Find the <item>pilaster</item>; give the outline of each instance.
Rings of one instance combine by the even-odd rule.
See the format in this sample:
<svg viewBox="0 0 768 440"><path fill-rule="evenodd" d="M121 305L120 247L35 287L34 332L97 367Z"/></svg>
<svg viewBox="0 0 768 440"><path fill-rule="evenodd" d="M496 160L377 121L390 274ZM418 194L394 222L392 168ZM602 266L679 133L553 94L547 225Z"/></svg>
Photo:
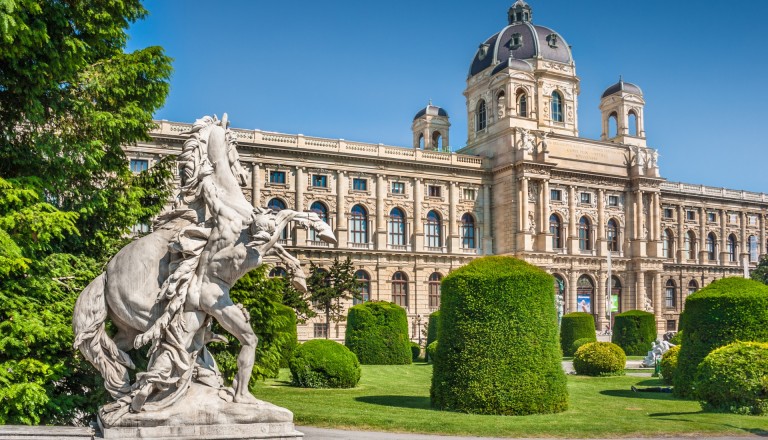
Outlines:
<svg viewBox="0 0 768 440"><path fill-rule="evenodd" d="M348 223L345 218L347 209L346 211L345 195L348 191L347 175L343 170L338 170L336 177L336 235L338 243L337 248L346 248L348 239Z"/></svg>

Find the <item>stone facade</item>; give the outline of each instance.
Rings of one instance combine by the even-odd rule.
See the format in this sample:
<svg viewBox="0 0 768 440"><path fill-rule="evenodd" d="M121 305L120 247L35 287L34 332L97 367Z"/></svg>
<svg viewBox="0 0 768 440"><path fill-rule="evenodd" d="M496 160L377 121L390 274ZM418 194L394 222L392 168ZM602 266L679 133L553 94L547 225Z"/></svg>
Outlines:
<svg viewBox="0 0 768 440"><path fill-rule="evenodd" d="M557 277L555 289L563 294L564 312L587 310L595 315L598 330L608 327L606 312L609 252L612 277L612 294L616 296L619 310L644 309L655 312L659 331L676 330L685 296L719 278L743 275L768 248L766 225L768 194L669 182L660 175L657 150L647 146L643 115L644 100L640 87L622 80L608 88L602 96L603 132L600 141L578 137L579 78L565 40L549 28L531 25L531 9L520 0L509 11L510 24L481 45L474 57L465 92L469 133L467 145L455 153L448 153L449 125L447 112L431 104L417 114L412 126L414 146L407 148L261 131L237 130L241 159L253 174L244 194L255 205L320 211L332 227L340 242L332 248L298 229L288 231L284 244L306 265L310 261L328 267L335 257L352 259L361 276L368 276L368 298L398 302L409 312L412 339L421 340L427 315L439 307L439 278L478 255L513 255L542 267ZM164 155L179 153L185 124L159 120L150 142L124 148L131 160L151 162ZM301 341L325 334L323 316L298 327ZM329 325L330 338L344 338L344 323Z"/></svg>

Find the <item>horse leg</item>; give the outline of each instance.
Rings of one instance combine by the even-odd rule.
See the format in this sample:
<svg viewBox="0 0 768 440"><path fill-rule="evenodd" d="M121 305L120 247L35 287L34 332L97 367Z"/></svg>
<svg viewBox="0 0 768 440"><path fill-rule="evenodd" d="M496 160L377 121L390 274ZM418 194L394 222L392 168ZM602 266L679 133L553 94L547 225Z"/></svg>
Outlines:
<svg viewBox="0 0 768 440"><path fill-rule="evenodd" d="M269 250L278 256L289 268L292 271L293 275L292 283L294 288L301 292L307 292L306 280L306 276L303 270L301 269L299 260L294 257L279 244L276 244Z"/></svg>
<svg viewBox="0 0 768 440"><path fill-rule="evenodd" d="M233 383L235 392L234 401L238 403L255 404L263 403L251 394L248 387L255 359L255 351L258 340L249 322L249 318L244 310L234 304L229 295L229 286L220 281L205 281L201 289L200 305L203 310L214 318L224 329L237 338L241 345L241 349L237 360L238 370Z"/></svg>

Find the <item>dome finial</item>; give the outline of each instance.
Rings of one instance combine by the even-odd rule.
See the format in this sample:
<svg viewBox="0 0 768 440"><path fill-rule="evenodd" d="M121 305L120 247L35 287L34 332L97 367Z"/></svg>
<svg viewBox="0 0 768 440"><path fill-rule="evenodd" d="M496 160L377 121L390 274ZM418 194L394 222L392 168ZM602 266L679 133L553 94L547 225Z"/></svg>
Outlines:
<svg viewBox="0 0 768 440"><path fill-rule="evenodd" d="M619 82L622 83L623 83L623 75L620 74Z"/></svg>
<svg viewBox="0 0 768 440"><path fill-rule="evenodd" d="M532 10L530 6L523 0L516 0L514 4L509 8L508 13L508 21L510 25L532 21Z"/></svg>

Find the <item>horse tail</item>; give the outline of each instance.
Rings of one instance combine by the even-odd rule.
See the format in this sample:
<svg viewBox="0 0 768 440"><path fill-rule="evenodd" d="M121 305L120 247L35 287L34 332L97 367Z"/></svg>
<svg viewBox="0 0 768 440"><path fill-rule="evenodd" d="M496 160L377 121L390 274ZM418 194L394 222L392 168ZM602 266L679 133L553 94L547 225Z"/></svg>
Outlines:
<svg viewBox="0 0 768 440"><path fill-rule="evenodd" d="M74 310L73 327L75 338L74 345L101 374L105 381L105 387L115 400L130 393L130 381L127 368L135 368L128 354L118 348L112 339L107 335L104 324L107 317L107 307L105 294L106 274L102 273L87 286L77 299Z"/></svg>

